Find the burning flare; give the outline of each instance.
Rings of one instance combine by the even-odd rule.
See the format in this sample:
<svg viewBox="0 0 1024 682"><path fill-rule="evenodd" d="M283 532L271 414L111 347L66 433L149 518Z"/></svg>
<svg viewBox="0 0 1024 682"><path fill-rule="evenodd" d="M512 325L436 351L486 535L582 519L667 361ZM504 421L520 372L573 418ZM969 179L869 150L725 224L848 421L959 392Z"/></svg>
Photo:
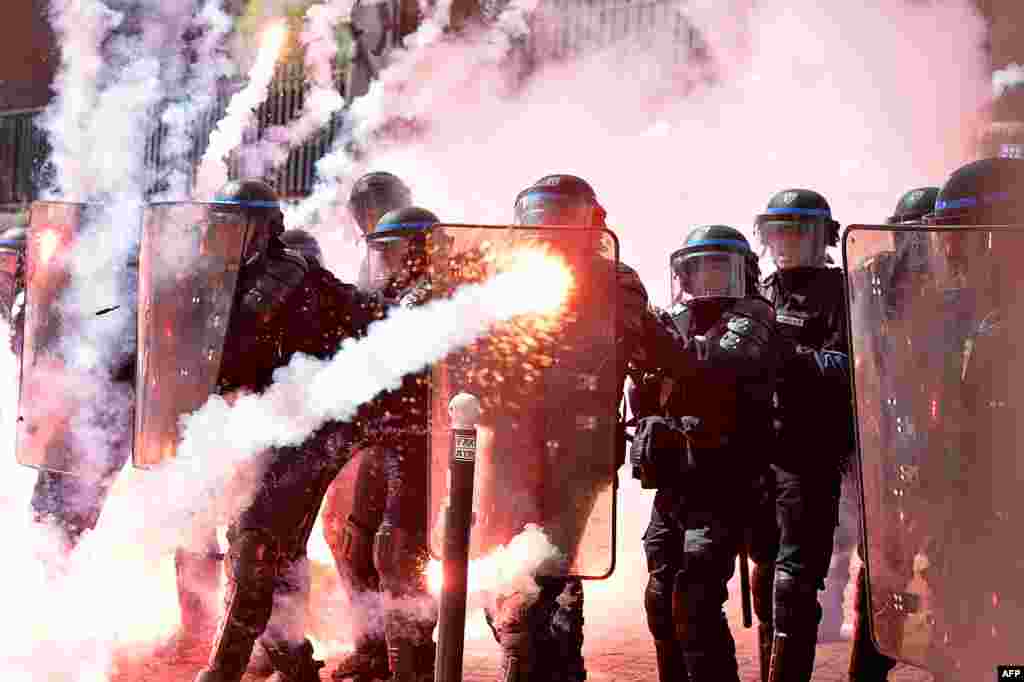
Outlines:
<svg viewBox="0 0 1024 682"><path fill-rule="evenodd" d="M564 259L543 247L525 247L511 252L501 265L501 270L509 276L513 283L511 294L522 300L524 305L523 314L530 313L549 315L556 313L568 298L574 282L571 270Z"/></svg>

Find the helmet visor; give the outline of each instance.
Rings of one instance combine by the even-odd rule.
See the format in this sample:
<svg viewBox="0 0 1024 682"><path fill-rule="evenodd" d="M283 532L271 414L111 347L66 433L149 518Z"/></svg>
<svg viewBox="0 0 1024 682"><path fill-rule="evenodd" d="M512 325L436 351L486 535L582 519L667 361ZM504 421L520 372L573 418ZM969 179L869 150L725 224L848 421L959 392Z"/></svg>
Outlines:
<svg viewBox="0 0 1024 682"><path fill-rule="evenodd" d="M367 239L368 257L369 289L373 291L379 291L389 286L400 286L412 277L415 266L414 260L416 252L413 247L413 235L390 235L388 236L371 236Z"/></svg>
<svg viewBox="0 0 1024 682"><path fill-rule="evenodd" d="M516 225L551 225L574 226L592 226L595 207L589 200L551 192L531 192L516 200L514 220Z"/></svg>
<svg viewBox="0 0 1024 682"><path fill-rule="evenodd" d="M780 270L799 267L821 267L825 261L826 225L820 221L769 219L756 222L755 228L765 248L769 252L776 267Z"/></svg>
<svg viewBox="0 0 1024 682"><path fill-rule="evenodd" d="M411 206L411 198L407 193L391 188L379 187L363 192L352 198L349 209L364 235L372 231L383 216L394 210Z"/></svg>
<svg viewBox="0 0 1024 682"><path fill-rule="evenodd" d="M747 257L743 254L718 250L681 253L673 256L671 263L672 273L672 304L703 298L742 298L746 295Z"/></svg>

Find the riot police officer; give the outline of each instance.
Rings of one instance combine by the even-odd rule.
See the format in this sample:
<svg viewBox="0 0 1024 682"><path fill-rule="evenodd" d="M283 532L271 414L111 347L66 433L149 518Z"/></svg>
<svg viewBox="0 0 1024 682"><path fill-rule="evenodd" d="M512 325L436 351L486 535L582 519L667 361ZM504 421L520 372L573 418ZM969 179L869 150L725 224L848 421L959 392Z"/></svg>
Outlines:
<svg viewBox="0 0 1024 682"><path fill-rule="evenodd" d="M324 534L338 570L351 595L349 613L355 636L355 649L343 658L334 672L335 679L387 677L389 671L385 638L379 627L373 626L373 612L381 608L378 596L380 578L373 565L372 552L374 534L384 507L387 491L382 459L357 454L352 465L357 467L353 509L367 517L362 522L354 514L345 519L337 518L334 509L341 491L334 487L329 491L325 504ZM371 233L384 215L392 211L411 206L411 191L401 179L389 172L377 171L362 176L353 186L348 203L349 212L365 237ZM364 291L371 289L368 249L360 265L357 286Z"/></svg>
<svg viewBox="0 0 1024 682"><path fill-rule="evenodd" d="M660 317L679 337L673 355L688 359L685 373L658 370L641 375L630 401L639 424L631 453L635 474L646 488L657 488L650 524L643 538L650 576L644 597L648 624L655 641L660 682L739 681L735 645L722 608L738 553L759 507L763 507L759 487L768 465L762 444L772 431L772 394L778 361L771 305L758 294L759 270L756 256L741 232L722 224L695 228L672 257L672 308ZM680 357L662 357L663 367L678 365Z"/></svg>
<svg viewBox="0 0 1024 682"><path fill-rule="evenodd" d="M386 669L353 669L342 664L334 673L334 679L363 679L390 674L395 682L416 682L432 679L435 649L432 634L437 621L435 604L426 587L424 568L429 558L427 543L427 508L429 452L428 431L428 373L405 376L401 388L381 394L369 408L367 439L361 443L363 454L356 480L353 504L340 545L342 553L350 560L358 557L371 566L347 566L352 572L374 573L379 579L387 653ZM438 223L436 215L424 209L412 206L387 212L368 237L370 286L390 306L410 307L425 303L433 294L428 259L435 257L429 228ZM372 545L372 551L354 552L353 543Z"/></svg>
<svg viewBox="0 0 1024 682"><path fill-rule="evenodd" d="M494 460L513 464L523 480L499 482L502 500L513 497L510 488L530 501L513 510L481 502L481 512L506 536L495 542L506 543L528 523L538 523L570 555L574 554L599 493L608 485L608 461L587 464L587 456L595 454L577 446L593 436L576 432L578 422L589 423L582 412L576 420L564 418L565 405L593 406L595 393L610 395L617 405L625 379L627 359L639 355L647 311L647 293L634 270L603 255L597 229L583 232L552 230L542 232L550 237L550 247L596 280L580 282L579 299L598 307L599 291L613 291L616 305L614 337L586 346L600 335L586 312L561 332L560 337L589 340L580 349L552 347L553 363L566 374L556 376L554 371L523 379L522 359L500 366L504 384L517 390L515 402L528 408L488 404L495 390L470 383L465 390L484 397L485 421L494 431ZM583 581L563 570L535 577L541 591L535 597L518 592L500 597L485 612L503 652L502 682L525 682L532 679L579 682L587 678L583 656ZM606 214L590 184L576 175L554 174L542 178L518 194L514 207L515 225L529 227L604 228ZM573 386L544 392L538 385L567 379L574 376ZM594 424L595 430L610 439L618 438L615 424ZM556 491L544 505L536 503L537 489ZM544 457L544 463L528 463L529 457ZM615 468L624 461L624 449ZM566 476L576 470L578 477Z"/></svg>
<svg viewBox="0 0 1024 682"><path fill-rule="evenodd" d="M364 236L372 232L380 219L388 212L413 205L410 189L402 180L393 174L382 171L374 171L363 176L353 185L348 204L349 210ZM361 264L357 284L362 290L368 286L367 264L365 260Z"/></svg>
<svg viewBox="0 0 1024 682"><path fill-rule="evenodd" d="M257 456L261 484L229 528L226 572L228 577L224 610L207 667L196 676L197 682L239 682L245 669L258 638L282 680L290 682L314 682L322 663L313 659L312 645L303 633L309 579L306 545L325 492L347 458L356 426L329 422L298 446L272 448ZM245 207L252 229L245 247L217 381L218 390L223 394L238 390L261 391L271 384L274 370L287 364L294 353L301 352L325 359L333 355L345 338L360 335L379 313L373 302L350 285L341 284L324 268L310 268L301 256L286 249L280 239L284 226L275 191L260 181L229 182L216 199Z"/></svg>
<svg viewBox="0 0 1024 682"><path fill-rule="evenodd" d="M875 314L887 319L900 317L905 291L926 276L927 262L927 235L911 231L894 232L894 250L880 255L866 265L864 274L877 282L871 289L879 294ZM897 662L878 652L871 636L865 566L861 565L857 573L854 603L854 632L849 668L850 682L882 682ZM892 214L885 222L890 225L919 225L925 215L933 211L939 187L923 187L910 190L901 196ZM889 389L902 394L897 397L891 395L883 402L901 414L886 413L889 419L884 432L895 439L911 439L916 437L915 420L902 408L913 400L913 392L902 386L886 383ZM850 543L858 544L858 553L863 559L865 550L860 542L859 510L854 508L855 530L844 530L841 514L825 599L827 609L828 589L836 590L839 596L832 599L842 605L841 596L846 583L833 577L833 570L839 563L847 568L844 576L848 577L848 559L836 560ZM854 468L847 480L853 485L844 485L844 502L855 507L859 498L859 466ZM897 363L902 360L894 356L902 351L900 341L886 338L877 340L880 345L876 352ZM901 447L901 443L893 442L888 447L895 449ZM898 330L892 330L891 334L898 334Z"/></svg>
<svg viewBox="0 0 1024 682"><path fill-rule="evenodd" d="M940 274L974 296L960 298L971 302L975 326L966 334L957 326L958 352L946 355L959 372L949 378L959 384L960 407L956 412L944 411L948 446L941 453L931 447L920 471L921 492L945 499L948 516L936 530L929 553L930 581L937 596L932 605L939 638L946 651L934 658L936 674L969 680L990 673L993 661L1010 659L1020 647L1017 632L1024 602L1018 568L1022 557L1014 529L1022 511L1016 484L1022 473L1017 452L1007 444L1019 442L1019 400L1015 382L1021 371L1017 341L1021 311L1017 301L1020 283L1016 268L1024 237L1020 231L1002 226L1020 226L1024 213L1024 159L994 158L967 164L951 174L936 199L935 210L923 219L928 226L961 228L933 233L933 259Z"/></svg>
<svg viewBox="0 0 1024 682"><path fill-rule="evenodd" d="M823 195L807 189L787 189L772 197L765 212L756 217L755 228L778 269L763 282L764 295L773 303L778 330L784 341L785 357L776 392L776 429L772 455L778 528L778 549L774 568L758 562L751 578L754 601L760 622L759 641L763 672L766 655L770 651L770 682L807 682L812 671L821 612L816 592L823 588L829 565L837 519L841 479L853 447L853 420L850 406L843 274L841 269L827 267L825 248L838 243L839 228ZM770 611L766 595L772 594Z"/></svg>

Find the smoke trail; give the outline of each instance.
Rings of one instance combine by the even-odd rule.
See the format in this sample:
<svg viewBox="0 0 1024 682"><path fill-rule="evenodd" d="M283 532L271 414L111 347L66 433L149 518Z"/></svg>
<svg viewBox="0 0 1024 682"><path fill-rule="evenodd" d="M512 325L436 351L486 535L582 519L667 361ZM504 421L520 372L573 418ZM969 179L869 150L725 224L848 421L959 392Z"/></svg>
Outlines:
<svg viewBox="0 0 1024 682"><path fill-rule="evenodd" d="M396 309L393 315L372 324L365 339L348 339L332 360L323 361L307 356L295 356L288 366L275 372L275 383L263 394L242 396L232 405L219 396L212 396L205 406L183 420L184 431L177 457L187 460L203 461L207 452L235 461L272 446L297 445L329 420L350 421L359 407L384 390L398 388L403 377L445 357L453 349L461 347L484 335L494 323L528 312L558 305L569 287L562 278L565 267L543 259L532 258L532 272L519 267L500 273L483 285L462 286L450 300L436 301L420 308ZM548 283L546 291L537 291L537 281ZM536 296L523 296L524 291L536 291ZM415 346L408 343L410 338L417 338Z"/></svg>
<svg viewBox="0 0 1024 682"><path fill-rule="evenodd" d="M80 197L87 195L90 175L83 165L90 149L84 130L98 97L99 77L104 65L100 52L101 43L111 30L121 22L122 15L109 9L106 4L98 0L67 0L51 3L49 17L57 40L61 47L61 61L54 79L53 87L55 95L41 117L41 127L48 132L52 151L49 160L55 172L55 187L42 189L45 195Z"/></svg>
<svg viewBox="0 0 1024 682"><path fill-rule="evenodd" d="M189 180L191 176L190 162L192 149L200 118L212 110L216 101L217 86L221 78L234 72L235 67L224 51L225 40L232 27L232 19L223 11L221 0L207 0L193 20L191 28L200 35L192 41L194 53L187 75L179 85L177 97L171 99L162 115L161 120L166 130L161 149L161 167L166 173L166 190L157 200L184 200L190 196Z"/></svg>
<svg viewBox="0 0 1024 682"><path fill-rule="evenodd" d="M417 68L440 64L441 60L436 57L428 63L428 48L438 45L449 20L450 4L441 2L436 5L427 19L405 39L406 50L397 52L394 60L371 85L366 94L354 100L348 111L333 149L316 163L316 181L311 195L285 212L285 224L288 229L306 226L335 201L339 192L349 190L342 183L354 181L360 165L353 156L353 147L365 146L373 135L389 123L404 115L404 108L398 105L404 87L408 84ZM325 216L320 215L321 222L326 222Z"/></svg>
<svg viewBox="0 0 1024 682"><path fill-rule="evenodd" d="M302 143L331 120L332 115L344 107L344 99L334 84L333 72L337 49L336 28L339 22L350 17L355 0L336 0L312 5L308 9L304 18L304 27L300 37L304 50L305 74L310 87L304 96L304 108L300 115L285 126L277 126L267 129L262 140L244 150L247 174L255 176L265 175L268 169L279 165L286 160L289 149Z"/></svg>
<svg viewBox="0 0 1024 682"><path fill-rule="evenodd" d="M248 85L232 97L225 115L210 134L209 144L200 162L197 177L196 197L202 199L210 198L227 180L227 168L224 158L241 143L245 128L252 119L254 110L266 99L280 52L287 34L287 25L282 21L276 21L265 30L255 63L250 71Z"/></svg>

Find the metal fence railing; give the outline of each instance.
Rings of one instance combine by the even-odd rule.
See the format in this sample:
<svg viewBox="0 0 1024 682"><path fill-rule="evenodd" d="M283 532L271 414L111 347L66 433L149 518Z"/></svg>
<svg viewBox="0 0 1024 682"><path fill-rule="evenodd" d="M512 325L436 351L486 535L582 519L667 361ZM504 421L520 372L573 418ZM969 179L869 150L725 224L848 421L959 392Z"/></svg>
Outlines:
<svg viewBox="0 0 1024 682"><path fill-rule="evenodd" d="M545 20L537 23L527 47L537 62L549 58L562 58L622 41L640 45L657 35L671 44L673 61L686 61L700 45L700 38L680 12L678 0L546 0L540 7ZM0 205L24 204L36 198L46 173L45 163L49 150L45 134L35 123L41 109L0 113ZM278 65L270 96L255 112L255 123L245 132L244 143L252 143L262 139L270 127L284 125L301 114L307 90L302 62L294 60ZM297 198L310 193L315 177L315 163L335 144L345 110L334 114L330 122L308 141L290 150L286 160L270 176L283 197ZM224 82L218 92L214 106L196 122L185 164L193 179L211 132L224 114L231 96L243 83ZM168 169L163 161L167 130L158 122L145 148L146 166L151 173L150 192L158 192L166 187ZM241 170L239 158L231 158L228 164L230 177L236 177ZM335 84L342 92L346 73L340 70L335 73Z"/></svg>

